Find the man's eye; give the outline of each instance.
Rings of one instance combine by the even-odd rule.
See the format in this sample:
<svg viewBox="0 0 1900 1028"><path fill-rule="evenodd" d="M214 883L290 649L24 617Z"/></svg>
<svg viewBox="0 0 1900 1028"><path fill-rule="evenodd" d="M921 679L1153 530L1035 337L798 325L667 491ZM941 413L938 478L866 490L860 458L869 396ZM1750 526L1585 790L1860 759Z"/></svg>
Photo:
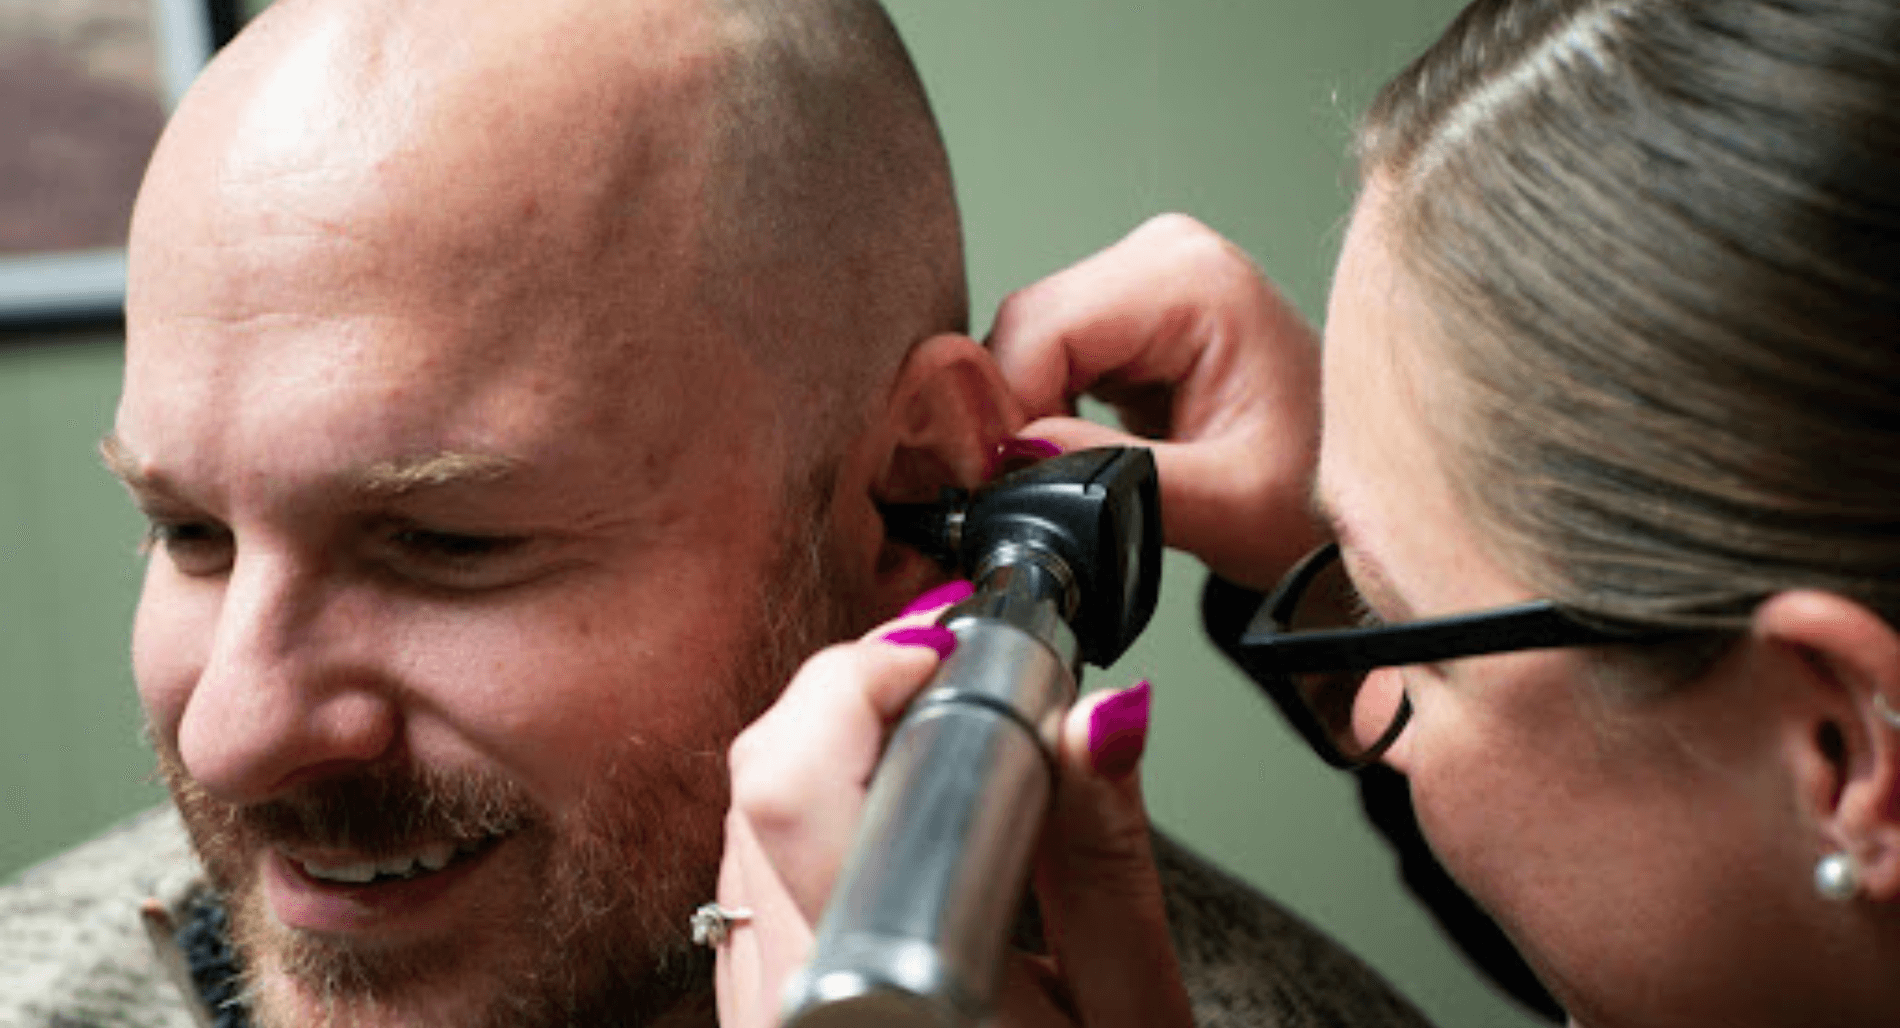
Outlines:
<svg viewBox="0 0 1900 1028"><path fill-rule="evenodd" d="M155 519L149 522L141 548L142 552L162 551L166 557L181 573L191 576L208 576L220 574L230 568L234 554L233 540L228 529L214 522L202 521L170 521Z"/></svg>
<svg viewBox="0 0 1900 1028"><path fill-rule="evenodd" d="M460 533L404 526L387 532L379 546L381 563L395 574L417 583L459 590L496 588L515 583L531 573L535 549L527 536Z"/></svg>
<svg viewBox="0 0 1900 1028"><path fill-rule="evenodd" d="M453 562L472 562L487 558L503 556L519 550L526 542L525 538L517 536L494 536L463 534L414 529L406 529L394 533L391 540L397 547L414 556Z"/></svg>

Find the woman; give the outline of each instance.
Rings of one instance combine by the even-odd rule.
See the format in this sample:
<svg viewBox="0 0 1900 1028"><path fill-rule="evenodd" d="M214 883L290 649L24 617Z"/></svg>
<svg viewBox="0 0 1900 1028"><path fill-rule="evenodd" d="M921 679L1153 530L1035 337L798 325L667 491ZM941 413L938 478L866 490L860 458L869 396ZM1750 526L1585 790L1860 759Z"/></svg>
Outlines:
<svg viewBox="0 0 1900 1028"><path fill-rule="evenodd" d="M1498 920L1578 1026L1900 1025L1900 488L1900 7L1889 0L1479 0L1375 101L1359 140L1363 184L1336 275L1317 383L1307 331L1233 251L1184 219L1164 219L1006 303L991 343L1035 421L1025 431L1069 447L1125 438L1060 416L1074 387L1164 402L1123 408L1130 426L1169 438L1159 449L1170 538L1231 580L1264 589L1291 563L1313 495L1371 627L1360 650L1392 663L1301 694L1289 670L1328 670L1289 633L1253 664L1329 761L1382 761L1408 776L1420 823L1441 861ZM886 634L818 656L734 751L735 798L721 900L753 907L758 918L720 953L726 1023L762 1023L836 872L878 736L937 658ZM1064 727L1062 788L1037 875L1059 962L1015 967L1005 995L1006 1021L1187 1024L1146 871L1128 725L1147 698L1139 689L1082 703ZM1308 610L1334 557L1322 550L1268 605ZM1422 644L1402 627L1470 613L1490 615L1453 645ZM917 638L917 614L894 637Z"/></svg>

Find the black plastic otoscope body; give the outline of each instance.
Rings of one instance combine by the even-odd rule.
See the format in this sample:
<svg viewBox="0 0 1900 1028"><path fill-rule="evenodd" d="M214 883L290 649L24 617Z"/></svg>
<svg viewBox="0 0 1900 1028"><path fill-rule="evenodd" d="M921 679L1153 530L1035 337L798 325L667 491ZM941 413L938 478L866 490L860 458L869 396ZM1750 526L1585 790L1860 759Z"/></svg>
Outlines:
<svg viewBox="0 0 1900 1028"><path fill-rule="evenodd" d="M1081 661L1104 667L1119 657L1147 625L1158 595L1162 535L1154 460L1145 448L1103 448L1062 455L1005 476L972 494L948 490L939 503L885 507L886 531L974 581L975 592L941 619L958 637L958 646L900 721L873 778L862 823L817 930L812 961L788 984L784 1022L802 1028L845 1026L973 1026L992 1011L1010 926L1021 902L1031 851L1042 825L1053 780L1054 735L1075 697Z"/></svg>

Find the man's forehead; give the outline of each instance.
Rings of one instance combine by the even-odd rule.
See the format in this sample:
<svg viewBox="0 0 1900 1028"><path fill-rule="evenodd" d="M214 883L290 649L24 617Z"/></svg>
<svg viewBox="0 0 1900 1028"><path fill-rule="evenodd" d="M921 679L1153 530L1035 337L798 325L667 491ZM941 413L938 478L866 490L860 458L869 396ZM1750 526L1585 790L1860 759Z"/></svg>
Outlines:
<svg viewBox="0 0 1900 1028"><path fill-rule="evenodd" d="M184 233L242 244L254 238L351 240L399 255L390 270L416 274L433 268L454 276L571 281L661 252L677 259L691 245L711 96L722 59L696 2L550 0L531 4L431 0L391 3L348 1L274 9L220 58L188 99L154 159L134 225L134 258Z"/></svg>
<svg viewBox="0 0 1900 1028"><path fill-rule="evenodd" d="M642 129L657 133L691 121L692 107L703 101L729 58L719 26L697 0L416 0L343 0L339 3L296 5L266 14L260 29L242 35L207 76L207 83L188 105L232 117L229 147L248 158L281 160L295 170L327 156L378 163L409 153L454 149L495 154L512 145L523 149L509 156L539 162L550 175L575 175L572 157L597 154L609 159ZM494 169L474 164L460 170L476 180Z"/></svg>
<svg viewBox="0 0 1900 1028"><path fill-rule="evenodd" d="M412 320L397 314L364 315L344 309L228 323L153 315L130 325L121 416L136 426L220 427L226 430L262 432L300 424L334 438L386 439L393 449L376 460L440 452L517 452L544 445L570 447L570 435L639 440L641 449L658 449L689 432L730 429L730 418L760 417L767 385L743 352L676 320L620 326L559 319L537 325L531 315L491 324L460 322L449 312L423 310ZM501 448L485 440L515 440L518 444Z"/></svg>

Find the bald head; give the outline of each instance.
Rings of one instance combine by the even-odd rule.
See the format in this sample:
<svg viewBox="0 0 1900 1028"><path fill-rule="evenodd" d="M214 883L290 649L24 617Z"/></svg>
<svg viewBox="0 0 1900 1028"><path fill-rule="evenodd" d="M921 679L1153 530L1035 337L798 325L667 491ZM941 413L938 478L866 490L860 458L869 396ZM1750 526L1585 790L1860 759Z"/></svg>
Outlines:
<svg viewBox="0 0 1900 1028"><path fill-rule="evenodd" d="M623 348L651 344L650 325L692 324L694 333L667 332L681 346L723 339L778 377L782 428L836 433L888 377L910 344L934 332L963 328L966 313L959 229L946 159L921 86L890 23L870 0L283 0L257 21L206 74L162 141L135 217L129 304L135 314L172 261L142 258L188 228L236 241L277 234L354 252L353 259L279 270L334 297L374 290L431 317L476 319L515 348L553 337L587 338L605 360L594 374L635 373ZM203 295L222 319L276 309L283 276L266 273L207 284Z"/></svg>

